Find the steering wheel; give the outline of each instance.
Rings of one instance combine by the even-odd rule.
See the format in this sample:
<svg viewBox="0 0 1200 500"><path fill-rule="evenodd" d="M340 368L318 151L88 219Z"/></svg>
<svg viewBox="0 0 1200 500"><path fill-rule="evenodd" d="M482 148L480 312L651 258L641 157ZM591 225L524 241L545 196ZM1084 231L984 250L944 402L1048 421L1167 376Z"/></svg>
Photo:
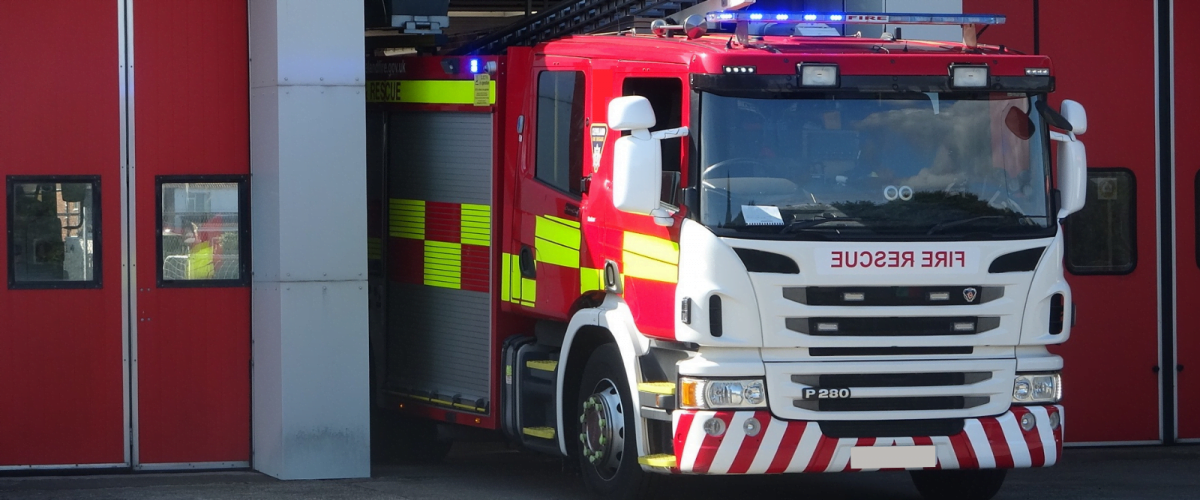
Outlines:
<svg viewBox="0 0 1200 500"><path fill-rule="evenodd" d="M740 157L727 159L713 164L705 168L702 172L702 179L715 179L729 177L764 177L763 175L753 175L752 172L761 172L773 174L780 173L778 168L751 158ZM778 175L768 175L766 177L782 177Z"/></svg>

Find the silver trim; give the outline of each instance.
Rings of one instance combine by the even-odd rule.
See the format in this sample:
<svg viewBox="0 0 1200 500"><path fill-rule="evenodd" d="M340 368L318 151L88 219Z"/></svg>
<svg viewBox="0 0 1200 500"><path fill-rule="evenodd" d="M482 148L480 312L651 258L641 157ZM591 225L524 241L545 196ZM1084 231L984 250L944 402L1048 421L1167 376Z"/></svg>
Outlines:
<svg viewBox="0 0 1200 500"><path fill-rule="evenodd" d="M136 319L138 286L137 279L136 225L136 159L135 94L127 91L135 85L134 61L135 57L133 0L118 0L123 3L125 16L124 24L125 48L123 56L127 62L126 71L126 100L124 109L125 119L123 125L125 133L126 181L122 199L126 204L123 222L124 232L123 236L124 298L128 305L125 314L128 322L129 362L130 425L127 431L131 433L129 442L132 455L131 465L136 467L139 461L139 429L138 370L137 366L138 356L138 332Z"/></svg>
<svg viewBox="0 0 1200 500"><path fill-rule="evenodd" d="M231 469L244 469L250 467L250 461L235 461L231 462L192 462L141 464L133 466L135 470L148 471L198 470Z"/></svg>
<svg viewBox="0 0 1200 500"><path fill-rule="evenodd" d="M1159 17L1157 2L1152 4L1154 29L1153 33L1154 63L1154 104L1155 190L1153 198L1155 210L1156 284L1156 303L1159 307L1156 312L1157 334L1157 355L1161 358L1163 343L1164 326L1161 309L1164 299L1162 292L1163 279L1162 252L1163 239L1162 228L1162 213L1160 196L1162 192L1162 177L1161 150L1160 143L1162 131L1159 123L1161 99L1159 92L1160 79L1159 48L1159 31L1158 27ZM1162 421L1164 402L1164 389L1162 381L1162 377L1158 377L1157 383L1158 391L1158 434L1160 444L1164 439L1164 429Z"/></svg>
<svg viewBox="0 0 1200 500"><path fill-rule="evenodd" d="M131 397L132 388L131 357L131 340L130 335L132 307L130 303L129 246L129 241L124 236L129 234L129 190L125 188L129 183L129 161L131 156L128 148L130 116L126 108L130 99L129 82L131 75L127 63L132 59L128 53L129 45L127 36L131 36L132 30L127 30L127 0L117 0L119 79L118 91L119 96L120 146L120 215L122 232L121 245L122 359L123 384L122 388L123 398L124 467L132 464L132 441L133 409Z"/></svg>
<svg viewBox="0 0 1200 500"><path fill-rule="evenodd" d="M48 470L90 469L106 469L123 468L128 467L128 463L99 463L95 464L68 464L46 465L12 465L0 466L0 471Z"/></svg>
<svg viewBox="0 0 1200 500"><path fill-rule="evenodd" d="M1179 408L1180 397L1178 372L1174 368L1179 365L1178 338L1179 314L1178 292L1179 270L1178 234L1180 230L1177 214L1178 210L1176 193L1172 191L1172 221L1174 226L1171 231L1173 264L1172 287L1172 361L1171 366L1162 368L1169 370L1170 376L1173 380L1174 402L1173 407L1173 437L1175 441L1179 442L1179 423L1180 419ZM1170 63L1170 97L1172 105L1170 112L1170 128L1171 172L1177 177L1173 179L1173 186L1181 186L1178 182L1176 167L1178 163L1176 157L1176 109L1178 105L1175 96L1175 49L1174 0L1171 0L1168 15L1169 29L1170 53L1172 57ZM1160 339L1160 353L1162 352Z"/></svg>

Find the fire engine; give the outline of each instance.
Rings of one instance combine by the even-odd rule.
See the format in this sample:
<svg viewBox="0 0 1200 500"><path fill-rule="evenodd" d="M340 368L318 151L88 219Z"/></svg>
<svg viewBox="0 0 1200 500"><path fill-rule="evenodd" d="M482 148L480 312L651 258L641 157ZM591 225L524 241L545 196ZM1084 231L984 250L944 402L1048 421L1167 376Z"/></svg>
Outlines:
<svg viewBox="0 0 1200 500"><path fill-rule="evenodd" d="M506 54L381 57L368 64L368 125L374 272L385 277L371 354L377 405L431 422L501 431L523 448L560 456L577 465L589 490L607 497L636 497L668 475L908 470L925 498L991 498L1010 468L1053 466L1062 454L1062 359L1046 348L1070 337L1073 303L1062 269L1063 217L1082 208L1085 191L1084 108L1068 100L1056 111L1046 101L1056 85L1050 58L977 43L978 28L1004 22L1001 15L720 11L682 13L650 25L651 32L566 36L529 46L506 46ZM867 39L853 26L943 24L962 26L962 43L907 40L900 29ZM1051 143L1057 143L1057 176L1051 166Z"/></svg>

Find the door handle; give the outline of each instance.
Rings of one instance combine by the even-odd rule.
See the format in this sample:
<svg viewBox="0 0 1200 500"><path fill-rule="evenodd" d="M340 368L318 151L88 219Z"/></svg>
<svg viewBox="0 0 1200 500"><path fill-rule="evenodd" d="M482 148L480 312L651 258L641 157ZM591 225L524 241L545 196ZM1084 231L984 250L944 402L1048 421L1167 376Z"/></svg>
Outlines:
<svg viewBox="0 0 1200 500"><path fill-rule="evenodd" d="M578 218L580 213L580 209L578 205L570 203L566 203L564 210L564 214L573 217Z"/></svg>
<svg viewBox="0 0 1200 500"><path fill-rule="evenodd" d="M519 253L518 261L520 274L525 278L536 279L536 266L533 254L533 249L526 245L523 245Z"/></svg>

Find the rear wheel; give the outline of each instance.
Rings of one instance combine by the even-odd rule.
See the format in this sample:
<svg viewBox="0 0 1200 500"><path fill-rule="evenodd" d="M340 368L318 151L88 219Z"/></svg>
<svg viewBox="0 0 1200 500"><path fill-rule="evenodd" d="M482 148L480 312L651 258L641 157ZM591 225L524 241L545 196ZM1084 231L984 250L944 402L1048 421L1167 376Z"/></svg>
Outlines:
<svg viewBox="0 0 1200 500"><path fill-rule="evenodd" d="M983 469L981 470L933 470L911 471L911 477L916 488L925 500L989 500L997 494L1001 487L1006 475L1007 469Z"/></svg>
<svg viewBox="0 0 1200 500"><path fill-rule="evenodd" d="M574 439L581 471L586 486L593 494L606 499L630 499L649 494L661 479L659 475L644 472L638 462L634 416L629 386L619 351L615 345L607 344L596 349L587 362L583 371L574 416L579 432Z"/></svg>

